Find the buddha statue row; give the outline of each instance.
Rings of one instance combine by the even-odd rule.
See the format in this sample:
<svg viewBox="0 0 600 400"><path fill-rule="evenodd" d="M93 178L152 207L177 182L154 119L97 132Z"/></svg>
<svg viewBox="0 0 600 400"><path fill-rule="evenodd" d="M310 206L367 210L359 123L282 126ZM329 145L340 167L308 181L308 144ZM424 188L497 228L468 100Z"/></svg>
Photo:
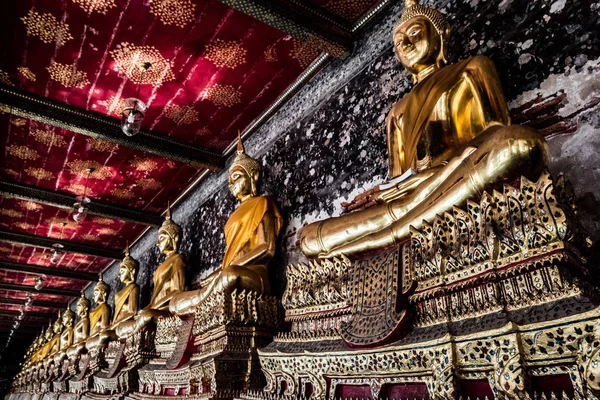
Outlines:
<svg viewBox="0 0 600 400"><path fill-rule="evenodd" d="M349 256L398 245L408 240L411 226L419 229L424 221L431 223L434 218L498 185L522 177L535 180L548 163L545 140L531 128L512 125L496 69L491 61L483 56L475 56L451 65L446 60L450 27L442 13L435 9L420 5L416 0L406 0L405 10L392 32L395 54L416 83L412 91L392 106L386 121L390 187L375 194L376 206L309 224L300 233L300 248L308 258L344 255ZM35 341L28 353L33 364L52 358L65 349L67 356L83 346L90 348L105 340L130 337L159 317L172 314L186 316L195 313L207 299L217 293L243 289L269 294L268 265L273 256L282 222L278 209L269 197L256 195L261 165L247 155L239 139L237 155L228 173L229 190L241 203L225 224L226 250L220 268L205 279L196 290L185 291L185 262L178 252L183 230L172 221L169 209L158 233L158 247L166 257L153 275L153 293L149 304L139 312L139 289L135 283L135 274L139 264L127 254L120 267L119 276L125 286L116 294L114 319L109 322L110 310L106 303L107 285L100 279L94 291L95 309L86 317L89 302L81 298L77 308L80 319L72 333L72 314L67 313ZM61 334L64 325L67 333Z"/></svg>
<svg viewBox="0 0 600 400"><path fill-rule="evenodd" d="M250 290L260 294L268 294L270 290L268 278L268 265L275 252L277 237L282 224L281 216L274 202L267 196L257 196L257 187L260 176L260 165L256 160L246 154L240 137L236 157L229 171L229 187L231 192L241 203L225 224L226 249L221 266L202 282L199 289L185 292L186 263L178 251L183 233L181 227L172 220L170 208L167 208L165 220L158 230L157 247L166 257L153 274L153 292L149 304L139 311L140 291L135 281L139 263L131 257L128 248L119 267L118 277L124 286L115 296L114 315L111 322L111 308L106 302L110 286L104 282L101 274L92 292L96 307L90 311L90 301L83 296L77 301L76 309L79 320L72 328L74 313L68 308L55 322L52 330L49 326L44 335L37 338L27 352L28 365L53 362L58 366L67 359L74 364L82 352L97 349L109 340L126 340L162 316L177 315L190 315L200 308L205 300L216 293L230 293L234 290Z"/></svg>

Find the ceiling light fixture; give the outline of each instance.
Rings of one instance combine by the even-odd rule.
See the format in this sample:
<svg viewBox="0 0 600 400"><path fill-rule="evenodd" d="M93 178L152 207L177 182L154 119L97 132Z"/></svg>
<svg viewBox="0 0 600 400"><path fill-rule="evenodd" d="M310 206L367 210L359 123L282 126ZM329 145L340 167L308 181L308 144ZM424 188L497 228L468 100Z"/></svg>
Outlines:
<svg viewBox="0 0 600 400"><path fill-rule="evenodd" d="M42 275L37 278L36 283L34 287L35 289L39 291L43 286L44 285L45 277L46 276Z"/></svg>
<svg viewBox="0 0 600 400"><path fill-rule="evenodd" d="M31 306L33 303L33 296L30 294L29 294L26 299L24 305L27 307Z"/></svg>
<svg viewBox="0 0 600 400"><path fill-rule="evenodd" d="M52 255L50 259L51 264L56 264L61 260L64 253L62 250L64 247L61 243L56 243L52 245ZM62 239L63 234L63 230L67 223L63 221L61 229L60 236L59 238Z"/></svg>
<svg viewBox="0 0 600 400"><path fill-rule="evenodd" d="M74 210L73 211L72 217L75 222L80 223L85 220L88 213L89 206L88 205L91 201L87 196L86 198L88 184L91 173L96 169L92 168L88 168L87 171L88 172L85 185L83 195L76 197L76 201L73 206Z"/></svg>
<svg viewBox="0 0 600 400"><path fill-rule="evenodd" d="M133 98L129 98L125 100L126 105L125 106L121 113L121 129L126 136L133 136L139 133L146 108L146 104L139 99L139 96L141 84L138 84L137 96ZM141 70L140 82L142 82L144 73L151 67L151 62L145 62L140 64L140 72Z"/></svg>

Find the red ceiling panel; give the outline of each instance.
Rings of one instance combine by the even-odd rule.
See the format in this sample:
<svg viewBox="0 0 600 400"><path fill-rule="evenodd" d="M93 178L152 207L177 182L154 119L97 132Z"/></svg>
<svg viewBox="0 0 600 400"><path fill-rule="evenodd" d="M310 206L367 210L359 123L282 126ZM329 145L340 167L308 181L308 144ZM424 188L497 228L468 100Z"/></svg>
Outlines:
<svg viewBox="0 0 600 400"><path fill-rule="evenodd" d="M52 264L49 259L51 251L47 249L39 248L28 246L22 246L4 242L0 242L0 260L31 264L41 265L49 267L65 268L88 272L98 272L105 268L112 260L96 257L86 256L77 254L67 253L63 256L57 264Z"/></svg>
<svg viewBox="0 0 600 400"><path fill-rule="evenodd" d="M32 299L40 301L48 301L58 303L62 303L66 306L71 299L70 297L64 296L46 294L34 293ZM13 299L25 300L27 296L27 293L21 291L7 290L0 289L0 298Z"/></svg>
<svg viewBox="0 0 600 400"><path fill-rule="evenodd" d="M152 3L134 0L117 0L99 3L81 0L54 2L39 0L28 0L16 3L14 15L0 16L4 23L15 26L15 40L9 44L11 57L0 62L6 81L30 91L77 107L115 116L120 113L123 99L137 96L138 84L142 83L139 97L149 105L143 126L182 141L202 144L221 151L234 139L238 129L243 129L275 100L320 53L314 48L294 40L277 30L226 6L217 0L171 0L172 9L158 7L160 1ZM142 74L138 66L145 61L151 62L150 70Z"/></svg>
<svg viewBox="0 0 600 400"><path fill-rule="evenodd" d="M36 282L41 275L22 272L8 271L0 269L0 282L5 283L16 284L30 286L35 286ZM48 276L44 280L44 288L70 289L75 290L81 290L89 281L75 280L67 278Z"/></svg>
<svg viewBox="0 0 600 400"><path fill-rule="evenodd" d="M26 312L41 313L47 313L49 317L54 317L56 314L56 308L50 308L35 306L26 306ZM20 311L22 305L10 304L0 304L0 311Z"/></svg>

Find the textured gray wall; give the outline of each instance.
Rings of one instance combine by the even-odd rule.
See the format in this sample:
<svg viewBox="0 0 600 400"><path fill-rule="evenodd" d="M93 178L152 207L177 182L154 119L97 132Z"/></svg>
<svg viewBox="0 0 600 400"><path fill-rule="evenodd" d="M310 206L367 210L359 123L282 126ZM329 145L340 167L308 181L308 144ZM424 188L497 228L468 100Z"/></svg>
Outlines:
<svg viewBox="0 0 600 400"><path fill-rule="evenodd" d="M351 57L336 61L322 71L257 132L246 143L248 153L259 158L264 168L262 192L273 196L285 218L278 253L272 269L275 290L280 293L284 287L285 265L303 258L296 246L296 234L307 223L340 213L342 202L383 181L387 172L384 119L390 106L410 90L411 81L393 55L390 30L402 11L402 4L395 4L385 17L359 38ZM566 96L552 108L552 121L564 121L572 132L547 135L552 159L551 171L556 174L562 172L572 181L579 198L581 220L596 240L600 237L600 185L597 180L600 142L600 107L592 103L600 97L600 4L589 1L559 1L472 0L434 2L446 13L453 28L450 50L452 61L476 54L486 54L496 63L510 107L514 110L539 95L552 98L562 89ZM174 210L174 219L184 227L182 253L189 262L188 284L195 287L201 278L219 266L224 249L223 226L236 205L226 188L227 170L211 176L182 204ZM137 281L143 286L143 305L149 300L152 273L162 259L155 246L156 230L152 230L133 248L132 253L143 265ZM113 288L111 298L118 288L113 267L106 277Z"/></svg>

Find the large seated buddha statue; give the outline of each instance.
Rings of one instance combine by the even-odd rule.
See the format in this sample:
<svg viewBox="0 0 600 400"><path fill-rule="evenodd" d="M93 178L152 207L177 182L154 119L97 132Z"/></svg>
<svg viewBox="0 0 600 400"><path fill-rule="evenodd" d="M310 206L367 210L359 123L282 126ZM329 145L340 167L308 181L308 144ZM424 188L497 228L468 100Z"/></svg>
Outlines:
<svg viewBox="0 0 600 400"><path fill-rule="evenodd" d="M399 244L408 239L411 225L420 230L423 221L432 222L434 218L497 185L523 176L535 181L547 163L546 141L535 131L527 127L511 125L508 111L497 73L492 62L485 56L476 56L454 64L447 64L445 54L450 28L444 16L438 10L422 6L414 0L407 0L405 9L400 19L393 29L393 38L396 55L413 77L415 85L411 92L392 106L387 118L387 134L390 187L376 195L378 205L356 212L310 224L301 230L300 239L302 251L309 257L330 257L343 254L349 255Z"/></svg>
<svg viewBox="0 0 600 400"><path fill-rule="evenodd" d="M85 296L83 290L76 304L76 314L78 315L79 319L74 328L73 341L72 345L66 351L71 365L76 365L80 354L85 347L85 340L89 337L90 323L89 315L90 301Z"/></svg>
<svg viewBox="0 0 600 400"><path fill-rule="evenodd" d="M194 313L204 300L216 293L231 293L234 289L254 291L259 294L269 294L268 266L275 252L276 242L282 223L281 215L272 199L267 196L257 196L257 186L260 174L260 164L245 153L241 139L239 139L237 155L229 170L229 190L241 203L225 224L225 234L226 248L221 267L201 282L200 289L186 292L173 296L169 309L173 314L182 315Z"/></svg>
<svg viewBox="0 0 600 400"><path fill-rule="evenodd" d="M88 349L96 348L101 344L111 338L111 334L108 330L110 323L110 316L111 312L110 307L106 302L110 286L103 281L102 274L101 272L99 275L99 280L96 285L93 292L93 296L96 306L89 314L89 322L90 330L88 338L86 340L86 348Z"/></svg>
<svg viewBox="0 0 600 400"><path fill-rule="evenodd" d="M136 275L139 264L137 260L130 256L129 251L129 247L127 247L124 258L121 262L118 273L120 281L125 285L115 296L115 307L113 320L110 329L114 330L119 338L125 334L121 329L121 326L125 326L125 322L132 320L137 314L139 307L139 287L135 282Z"/></svg>
<svg viewBox="0 0 600 400"><path fill-rule="evenodd" d="M153 277L153 293L149 304L143 309L138 312L134 319L129 318L118 323L118 337L121 339L126 338L138 332L145 327L151 322L156 322L158 317L170 315L168 311L169 303L173 296L183 291L185 287L185 273L186 265L183 258L178 252L179 247L182 236L182 231L181 227L172 221L170 207L168 207L164 221L158 231L158 241L157 245L159 249L166 257L166 258L155 271ZM123 295L123 299L130 297ZM132 286L132 292L129 293L130 296L134 290ZM131 308L135 305L132 301ZM124 312L128 313L127 308Z"/></svg>

